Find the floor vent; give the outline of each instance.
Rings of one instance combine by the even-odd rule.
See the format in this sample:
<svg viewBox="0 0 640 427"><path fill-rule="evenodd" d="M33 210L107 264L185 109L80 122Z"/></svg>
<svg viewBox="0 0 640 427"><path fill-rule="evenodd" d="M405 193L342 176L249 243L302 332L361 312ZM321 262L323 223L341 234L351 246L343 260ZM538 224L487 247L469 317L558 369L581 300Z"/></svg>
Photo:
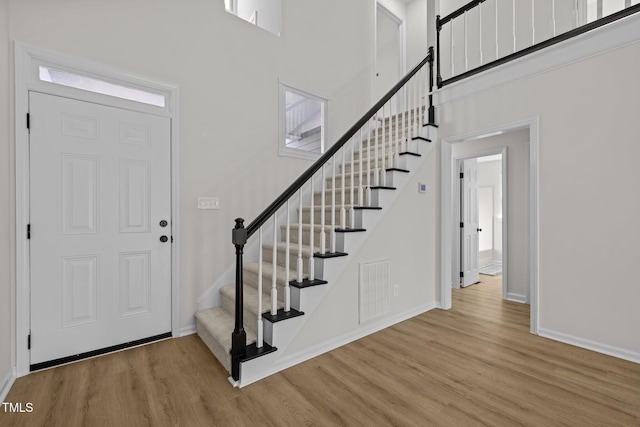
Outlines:
<svg viewBox="0 0 640 427"><path fill-rule="evenodd" d="M383 260L383 261L360 263L359 266L359 323L363 323L369 320L385 314L390 311L390 260Z"/></svg>

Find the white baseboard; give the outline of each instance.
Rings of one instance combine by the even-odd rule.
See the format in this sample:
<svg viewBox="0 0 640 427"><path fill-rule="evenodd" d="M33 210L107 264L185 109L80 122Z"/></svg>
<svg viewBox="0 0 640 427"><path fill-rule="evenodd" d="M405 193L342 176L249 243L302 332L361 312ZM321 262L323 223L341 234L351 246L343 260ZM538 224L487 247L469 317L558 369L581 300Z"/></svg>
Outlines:
<svg viewBox="0 0 640 427"><path fill-rule="evenodd" d="M640 353L635 352L582 338L551 330L542 328L538 328L538 335L550 339L593 351L640 364Z"/></svg>
<svg viewBox="0 0 640 427"><path fill-rule="evenodd" d="M527 296L518 294L512 293L507 293L506 299L510 301L521 303L527 303L526 297Z"/></svg>
<svg viewBox="0 0 640 427"><path fill-rule="evenodd" d="M4 402L6 397L8 394L16 379L16 372L15 368L11 368L7 374L0 380L0 402Z"/></svg>
<svg viewBox="0 0 640 427"><path fill-rule="evenodd" d="M179 337L182 337L194 334L196 333L196 326L194 323L193 325L189 325L181 328L179 333Z"/></svg>
<svg viewBox="0 0 640 427"><path fill-rule="evenodd" d="M244 387L283 370L308 360L369 335L436 308L436 303L430 303L390 317L335 338L324 342L318 345L284 358L276 362L274 368L261 372L257 376L250 378L242 378L240 383L236 386Z"/></svg>

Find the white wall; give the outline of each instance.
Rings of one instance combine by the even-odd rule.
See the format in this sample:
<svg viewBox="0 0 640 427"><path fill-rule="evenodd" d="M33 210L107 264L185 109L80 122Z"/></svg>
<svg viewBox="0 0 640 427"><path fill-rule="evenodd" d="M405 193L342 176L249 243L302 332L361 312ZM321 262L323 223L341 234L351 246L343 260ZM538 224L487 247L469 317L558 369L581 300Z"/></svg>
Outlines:
<svg viewBox="0 0 640 427"><path fill-rule="evenodd" d="M11 252L14 230L12 226L13 210L13 199L11 190L13 161L10 134L10 97L9 62L10 48L8 37L8 2L0 1L0 101L0 154L0 293L0 392L4 386L3 382L11 372L13 355L12 346L12 336L13 324L12 313L13 287L12 283L13 259Z"/></svg>
<svg viewBox="0 0 640 427"><path fill-rule="evenodd" d="M640 248L636 241L640 233L640 224L636 218L640 203L637 193L637 160L640 156L637 132L637 101L640 97L636 71L640 66L640 43L635 43L527 78L482 91L442 105L439 110L440 137L460 134L539 116L539 323L541 332L568 340L640 360L640 343L637 332L640 316L637 304L640 299L640 288L628 269L640 260ZM603 76L609 77L603 84Z"/></svg>
<svg viewBox="0 0 640 427"><path fill-rule="evenodd" d="M328 140L334 142L372 103L371 96L373 59L374 3L367 0L345 2L337 0L318 2L307 0L283 0L283 33L280 38L253 26L224 11L223 1L194 0L184 4L167 0L114 1L86 0L64 0L53 2L38 0L9 0L9 38L180 86L180 172L181 258L180 292L181 328L193 326L196 300L235 259L230 239L234 218L241 216L250 221L309 165L310 161L278 156L278 79L305 89L325 94L330 98ZM2 168L0 194L7 203L0 208L0 227L10 227L1 234L9 235L14 232L6 217L15 207L6 193L10 185L9 168ZM221 209L217 211L196 210L197 196L220 197ZM0 292L8 292L9 256L2 253L0 275ZM0 137L1 159L9 159L6 126L1 126L5 135ZM14 65L11 59L1 71L2 91L6 91L9 85L5 72ZM1 104L0 119L6 124L10 101ZM0 370L3 363L5 321L1 332ZM0 251L7 251L6 244L0 245Z"/></svg>
<svg viewBox="0 0 640 427"><path fill-rule="evenodd" d="M461 142L453 145L452 152L453 157L477 153L495 148L507 147L507 213L507 232L508 236L507 245L508 269L506 274L507 284L507 293L523 297L527 297L527 285L528 269L527 265L528 243L526 238L527 228L527 204L526 200L528 177L527 173L528 149L528 144L529 135L527 130L522 130L475 140ZM458 114L456 122L466 122L469 117L465 114ZM443 123L443 125L450 126L454 123ZM449 111L449 106L445 106L445 111Z"/></svg>
<svg viewBox="0 0 640 427"><path fill-rule="evenodd" d="M413 0L406 5L407 15L407 24L406 29L407 39L406 60L408 72L415 64L420 62L427 55L429 45L427 41L427 30L428 26L434 26L436 16L428 17L427 12L427 0Z"/></svg>

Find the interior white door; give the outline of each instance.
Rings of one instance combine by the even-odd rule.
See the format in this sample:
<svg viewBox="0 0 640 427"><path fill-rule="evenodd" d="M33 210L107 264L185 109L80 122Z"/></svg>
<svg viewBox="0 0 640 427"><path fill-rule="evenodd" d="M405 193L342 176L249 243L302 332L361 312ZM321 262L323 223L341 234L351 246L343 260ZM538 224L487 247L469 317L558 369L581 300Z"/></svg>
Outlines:
<svg viewBox="0 0 640 427"><path fill-rule="evenodd" d="M168 118L39 93L31 92L29 96L30 108L30 171L31 343L30 366L59 360L164 334L171 332L171 255L170 122Z"/></svg>
<svg viewBox="0 0 640 427"><path fill-rule="evenodd" d="M401 36L400 27L401 21L378 3L376 18L376 68L375 91L376 100L380 99L388 91L401 79Z"/></svg>
<svg viewBox="0 0 640 427"><path fill-rule="evenodd" d="M461 264L463 276L461 282L462 287L479 282L479 241L478 237L479 229L478 181L478 164L477 159L463 160L463 175L461 187L461 220L462 224L461 233Z"/></svg>

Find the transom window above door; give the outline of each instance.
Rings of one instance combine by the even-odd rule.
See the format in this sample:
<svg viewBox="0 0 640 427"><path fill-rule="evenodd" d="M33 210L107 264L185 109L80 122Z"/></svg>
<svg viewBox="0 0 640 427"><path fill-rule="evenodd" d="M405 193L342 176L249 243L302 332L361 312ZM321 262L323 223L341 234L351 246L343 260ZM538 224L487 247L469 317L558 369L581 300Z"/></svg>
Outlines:
<svg viewBox="0 0 640 427"><path fill-rule="evenodd" d="M166 99L165 95L154 93L117 84L76 73L57 69L51 67L40 65L38 68L40 81L61 85L87 91L143 103L164 108L166 104Z"/></svg>

